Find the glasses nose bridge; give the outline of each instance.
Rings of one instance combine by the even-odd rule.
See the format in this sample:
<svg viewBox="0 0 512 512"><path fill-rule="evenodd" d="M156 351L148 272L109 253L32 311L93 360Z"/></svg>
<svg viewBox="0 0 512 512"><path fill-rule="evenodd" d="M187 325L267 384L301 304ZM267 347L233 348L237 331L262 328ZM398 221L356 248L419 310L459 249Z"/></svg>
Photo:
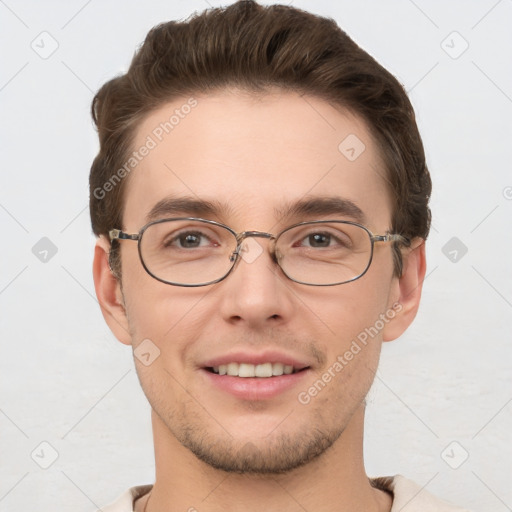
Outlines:
<svg viewBox="0 0 512 512"><path fill-rule="evenodd" d="M271 240L275 240L276 239L275 235L274 235L270 233L258 231L245 231L240 233L239 232L236 236L237 243L238 247L246 238L251 237L267 238Z"/></svg>
<svg viewBox="0 0 512 512"><path fill-rule="evenodd" d="M266 238L273 242L274 242L269 248L270 253L272 257L274 257L275 245L276 236L270 233L258 231L246 231L236 234L236 241L237 245L236 249L230 258L233 262L240 254L242 244L245 239L251 237L262 238Z"/></svg>

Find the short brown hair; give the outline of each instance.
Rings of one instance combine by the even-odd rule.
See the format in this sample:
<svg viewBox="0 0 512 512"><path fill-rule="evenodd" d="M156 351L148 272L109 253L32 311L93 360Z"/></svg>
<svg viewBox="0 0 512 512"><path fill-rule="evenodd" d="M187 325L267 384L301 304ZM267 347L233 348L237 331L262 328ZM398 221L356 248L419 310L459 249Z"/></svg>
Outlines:
<svg viewBox="0 0 512 512"><path fill-rule="evenodd" d="M95 96L92 105L92 115L98 130L100 149L92 165L90 175L90 210L93 232L98 236L114 228L122 228L123 193L126 181L124 172L118 184L111 181L129 158L136 130L142 119L152 111L175 98L195 94L207 94L221 88L232 86L254 92L261 92L274 87L316 96L359 115L366 123L377 142L386 168L388 187L394 201L391 230L410 239L417 237L426 239L430 230L431 214L428 204L431 192L431 182L413 108L401 83L363 50L331 19L319 16L285 5L262 6L252 0L241 0L227 7L209 9L182 22L171 21L157 26L150 30L143 45L136 53L126 74L117 77L104 84ZM399 248L394 247L395 275L401 275L402 260ZM113 268L119 266L116 247L113 243L111 254Z"/></svg>

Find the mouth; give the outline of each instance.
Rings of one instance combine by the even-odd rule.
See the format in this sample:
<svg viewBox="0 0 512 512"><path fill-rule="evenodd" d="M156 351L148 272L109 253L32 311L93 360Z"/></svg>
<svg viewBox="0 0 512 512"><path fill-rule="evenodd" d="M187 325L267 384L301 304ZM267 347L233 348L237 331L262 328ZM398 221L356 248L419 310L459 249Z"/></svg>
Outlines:
<svg viewBox="0 0 512 512"><path fill-rule="evenodd" d="M232 362L205 368L208 372L222 376L227 376L245 378L269 378L295 374L303 371L309 369L309 366L297 366L281 363L283 362L267 362L256 364Z"/></svg>
<svg viewBox="0 0 512 512"><path fill-rule="evenodd" d="M240 352L222 356L204 362L200 368L207 386L223 394L227 393L236 399L247 401L264 401L283 396L295 389L304 387L313 370L312 366L308 365L306 361L301 361L290 355L275 351L269 350L259 354Z"/></svg>
<svg viewBox="0 0 512 512"><path fill-rule="evenodd" d="M293 354L270 348L257 353L246 350L234 351L203 361L199 368L205 381L206 388L213 389L215 393L228 394L237 399L248 401L257 401L268 400L282 396L288 398L293 389L303 388L313 373L312 361Z"/></svg>

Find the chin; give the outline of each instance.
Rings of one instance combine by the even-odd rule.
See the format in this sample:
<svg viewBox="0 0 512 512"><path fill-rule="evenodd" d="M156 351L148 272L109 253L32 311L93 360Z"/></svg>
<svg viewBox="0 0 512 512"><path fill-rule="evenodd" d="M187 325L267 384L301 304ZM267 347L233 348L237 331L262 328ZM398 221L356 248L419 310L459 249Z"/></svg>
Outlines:
<svg viewBox="0 0 512 512"><path fill-rule="evenodd" d="M242 440L224 432L221 437L205 433L204 429L189 427L181 431L178 439L182 445L193 453L198 459L214 468L228 473L274 475L286 473L305 465L322 455L326 450L330 448L343 432L342 428L328 430L311 427L292 433L272 433L249 440L246 432Z"/></svg>

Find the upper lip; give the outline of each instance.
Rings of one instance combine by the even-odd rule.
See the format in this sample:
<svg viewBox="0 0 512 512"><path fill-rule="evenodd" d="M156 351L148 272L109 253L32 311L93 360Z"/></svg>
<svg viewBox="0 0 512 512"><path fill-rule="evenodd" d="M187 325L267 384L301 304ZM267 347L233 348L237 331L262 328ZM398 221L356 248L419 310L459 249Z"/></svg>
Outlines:
<svg viewBox="0 0 512 512"><path fill-rule="evenodd" d="M285 365L291 365L294 369L299 370L309 367L310 364L291 355L275 350L267 350L259 353L253 353L245 351L238 351L211 358L203 363L201 367L210 368L234 362L239 363L244 363L256 365L270 362L273 363L282 363Z"/></svg>

